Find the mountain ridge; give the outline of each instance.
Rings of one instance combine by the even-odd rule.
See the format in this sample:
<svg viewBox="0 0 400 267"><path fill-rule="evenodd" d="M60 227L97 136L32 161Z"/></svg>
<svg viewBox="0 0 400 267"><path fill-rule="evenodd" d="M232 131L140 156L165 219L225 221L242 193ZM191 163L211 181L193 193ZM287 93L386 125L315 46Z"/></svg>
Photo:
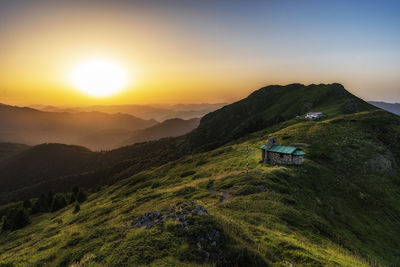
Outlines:
<svg viewBox="0 0 400 267"><path fill-rule="evenodd" d="M379 101L369 101L367 102L375 106L390 112L396 114L396 115L400 115L400 103L390 103Z"/></svg>

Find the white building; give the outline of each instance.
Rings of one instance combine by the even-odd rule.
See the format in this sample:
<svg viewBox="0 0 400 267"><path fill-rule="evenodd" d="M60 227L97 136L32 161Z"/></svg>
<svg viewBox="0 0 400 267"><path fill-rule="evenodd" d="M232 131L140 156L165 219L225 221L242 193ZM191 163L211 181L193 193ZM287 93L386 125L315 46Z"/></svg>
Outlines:
<svg viewBox="0 0 400 267"><path fill-rule="evenodd" d="M313 120L323 118L327 116L325 115L321 112L312 112L308 113L305 117L307 119Z"/></svg>

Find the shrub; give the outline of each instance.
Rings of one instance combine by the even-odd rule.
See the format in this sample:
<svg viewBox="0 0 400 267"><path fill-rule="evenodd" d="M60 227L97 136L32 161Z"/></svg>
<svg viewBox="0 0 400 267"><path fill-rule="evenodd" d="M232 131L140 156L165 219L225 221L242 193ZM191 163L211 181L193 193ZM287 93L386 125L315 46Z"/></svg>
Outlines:
<svg viewBox="0 0 400 267"><path fill-rule="evenodd" d="M259 193L261 191L258 187L251 185L246 185L242 187L241 187L233 193L236 195L248 195L256 193Z"/></svg>
<svg viewBox="0 0 400 267"><path fill-rule="evenodd" d="M8 211L4 218L3 225L3 230L14 230L19 229L29 224L30 223L30 219L28 213L26 209L22 207L17 207L19 208L15 208L8 210Z"/></svg>
<svg viewBox="0 0 400 267"><path fill-rule="evenodd" d="M186 186L178 190L173 194L176 196L186 196L190 194L192 194L196 191L195 187L192 187Z"/></svg>
<svg viewBox="0 0 400 267"><path fill-rule="evenodd" d="M184 177L186 177L192 175L196 173L195 171L188 171L184 172L179 176L183 178Z"/></svg>

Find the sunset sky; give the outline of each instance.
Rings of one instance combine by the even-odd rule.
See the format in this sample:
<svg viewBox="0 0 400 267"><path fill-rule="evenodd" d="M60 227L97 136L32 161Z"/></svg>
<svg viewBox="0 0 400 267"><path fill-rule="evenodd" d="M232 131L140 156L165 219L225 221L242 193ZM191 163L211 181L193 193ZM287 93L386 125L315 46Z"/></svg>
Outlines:
<svg viewBox="0 0 400 267"><path fill-rule="evenodd" d="M171 103L228 102L236 100L265 85L299 82L304 84L340 82L350 91L367 100L381 100L400 103L400 1L311 1L307 0L241 1L64 1L1 0L0 5L0 102L17 105L43 104L72 106L98 104L138 104ZM122 91L111 96L103 97L88 95L71 83L69 76L80 64L88 60L104 60L114 63L126 72L126 85Z"/></svg>

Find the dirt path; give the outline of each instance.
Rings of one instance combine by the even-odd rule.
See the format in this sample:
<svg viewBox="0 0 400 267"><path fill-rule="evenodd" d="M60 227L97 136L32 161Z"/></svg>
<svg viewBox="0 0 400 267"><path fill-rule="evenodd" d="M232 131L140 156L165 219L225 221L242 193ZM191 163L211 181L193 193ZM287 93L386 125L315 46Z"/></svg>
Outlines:
<svg viewBox="0 0 400 267"><path fill-rule="evenodd" d="M158 190L158 192L163 193L176 191L184 187L189 186L195 186L199 184L200 183L208 181L211 179L213 180L217 180L225 177L228 175L235 174L239 174L243 172L237 171L234 172L227 173L223 173L217 176L209 177L202 178L191 181L184 184L179 185L172 187L165 188ZM217 191L214 192L218 193Z"/></svg>
<svg viewBox="0 0 400 267"><path fill-rule="evenodd" d="M234 197L228 192L217 191L213 189L213 181L207 188L207 190L211 193L220 195L221 197L219 202L222 203Z"/></svg>

